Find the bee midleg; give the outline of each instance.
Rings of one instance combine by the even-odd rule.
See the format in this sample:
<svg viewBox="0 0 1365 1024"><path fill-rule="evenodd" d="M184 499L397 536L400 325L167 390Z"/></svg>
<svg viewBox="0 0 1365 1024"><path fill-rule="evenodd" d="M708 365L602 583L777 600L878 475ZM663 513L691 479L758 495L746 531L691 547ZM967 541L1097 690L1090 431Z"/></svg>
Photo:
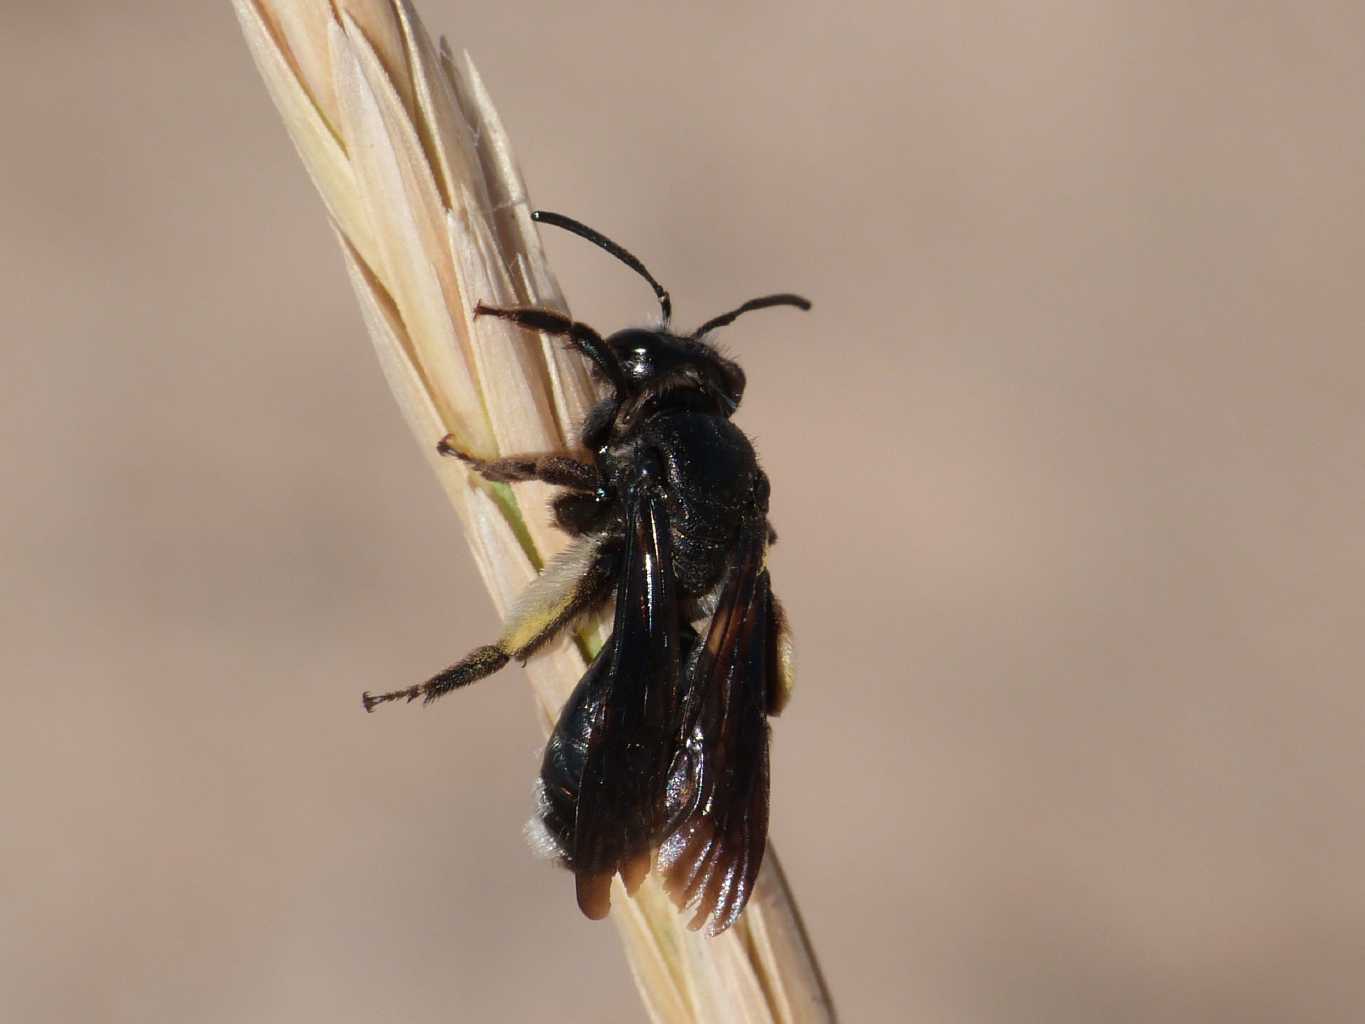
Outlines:
<svg viewBox="0 0 1365 1024"><path fill-rule="evenodd" d="M582 539L551 561L539 577L524 590L508 615L502 636L496 643L478 648L460 661L420 685L377 695L363 694L366 711L381 703L399 700L411 701L421 698L426 704L451 691L470 684L497 672L513 658L523 661L579 616L606 599L614 586L620 558L619 539L599 535Z"/></svg>
<svg viewBox="0 0 1365 1024"><path fill-rule="evenodd" d="M509 456L485 461L457 447L452 435L447 435L437 446L438 452L443 455L456 457L489 481L511 483L529 481L538 481L579 491L596 491L600 485L598 470L594 465L580 461L562 453L539 453Z"/></svg>

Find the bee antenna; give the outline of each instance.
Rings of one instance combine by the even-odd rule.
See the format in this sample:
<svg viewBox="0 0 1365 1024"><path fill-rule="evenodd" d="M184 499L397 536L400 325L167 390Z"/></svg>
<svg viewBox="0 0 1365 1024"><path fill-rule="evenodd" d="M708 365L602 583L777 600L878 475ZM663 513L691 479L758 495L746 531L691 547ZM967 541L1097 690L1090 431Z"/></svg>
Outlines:
<svg viewBox="0 0 1365 1024"><path fill-rule="evenodd" d="M639 259L622 247L598 232L577 221L563 215L544 210L535 210L531 215L534 221L558 227L581 237L609 253L635 271L651 285L661 306L663 325L667 325L671 318L671 300L669 294L650 273Z"/></svg>
<svg viewBox="0 0 1365 1024"><path fill-rule="evenodd" d="M692 338L698 338L710 331L728 325L744 313L755 310L777 306L792 306L805 311L811 308L810 301L801 296L789 293L779 293L749 300L733 310L707 321L693 333Z"/></svg>

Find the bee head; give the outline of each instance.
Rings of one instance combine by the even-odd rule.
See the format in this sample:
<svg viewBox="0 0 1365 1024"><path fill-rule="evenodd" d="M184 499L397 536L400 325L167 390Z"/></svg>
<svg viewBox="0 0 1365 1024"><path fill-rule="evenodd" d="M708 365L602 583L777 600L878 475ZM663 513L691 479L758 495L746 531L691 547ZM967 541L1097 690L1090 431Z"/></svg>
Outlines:
<svg viewBox="0 0 1365 1024"><path fill-rule="evenodd" d="M746 381L744 372L736 363L724 357L711 345L695 337L679 337L660 330L632 328L616 332L605 341L619 363L626 385L640 398L653 401L655 407L679 405L707 407L727 417L734 412L742 398Z"/></svg>

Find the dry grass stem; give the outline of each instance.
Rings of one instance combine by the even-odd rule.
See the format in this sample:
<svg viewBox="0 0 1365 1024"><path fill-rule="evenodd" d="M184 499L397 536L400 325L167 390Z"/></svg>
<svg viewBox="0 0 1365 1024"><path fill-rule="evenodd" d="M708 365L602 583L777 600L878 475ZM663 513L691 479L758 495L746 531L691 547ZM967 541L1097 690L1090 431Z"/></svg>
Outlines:
<svg viewBox="0 0 1365 1024"><path fill-rule="evenodd" d="M465 527L480 573L501 614L567 539L548 521L546 487L531 483L512 490L471 477L458 460L438 457L435 444L449 432L477 455L568 449L574 426L596 398L582 359L499 319L470 316L477 301L567 310L530 219L530 204L502 127L470 59L433 44L408 0L233 0L249 48L334 225L370 337L404 416ZM665 895L650 881L630 900L616 884L613 915L650 1017L657 1022L799 1022L833 1020L833 1010L772 848L748 908L734 928L712 940L691 932ZM572 641L558 643L526 665L547 729L585 668L584 653L602 642L600 621Z"/></svg>

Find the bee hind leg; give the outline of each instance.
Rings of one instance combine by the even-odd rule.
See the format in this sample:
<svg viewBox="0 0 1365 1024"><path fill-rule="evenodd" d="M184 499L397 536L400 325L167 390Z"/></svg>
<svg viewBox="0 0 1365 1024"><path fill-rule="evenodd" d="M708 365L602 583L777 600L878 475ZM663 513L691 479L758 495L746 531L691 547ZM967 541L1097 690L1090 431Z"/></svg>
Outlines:
<svg viewBox="0 0 1365 1024"><path fill-rule="evenodd" d="M479 647L460 661L421 684L381 694L362 694L363 706L370 712L379 704L401 700L431 702L449 692L492 675L514 658L524 661L579 616L604 601L611 593L620 559L620 541L599 535L586 537L562 552L546 566L545 571L523 591L507 618L503 634L496 643Z"/></svg>
<svg viewBox="0 0 1365 1024"><path fill-rule="evenodd" d="M476 649L459 662L443 671L424 683L400 690L374 695L367 692L361 696L366 712L372 711L378 704L400 700L413 701L420 697L428 703L450 691L468 685L496 672L510 660L510 654L497 645L488 645Z"/></svg>

